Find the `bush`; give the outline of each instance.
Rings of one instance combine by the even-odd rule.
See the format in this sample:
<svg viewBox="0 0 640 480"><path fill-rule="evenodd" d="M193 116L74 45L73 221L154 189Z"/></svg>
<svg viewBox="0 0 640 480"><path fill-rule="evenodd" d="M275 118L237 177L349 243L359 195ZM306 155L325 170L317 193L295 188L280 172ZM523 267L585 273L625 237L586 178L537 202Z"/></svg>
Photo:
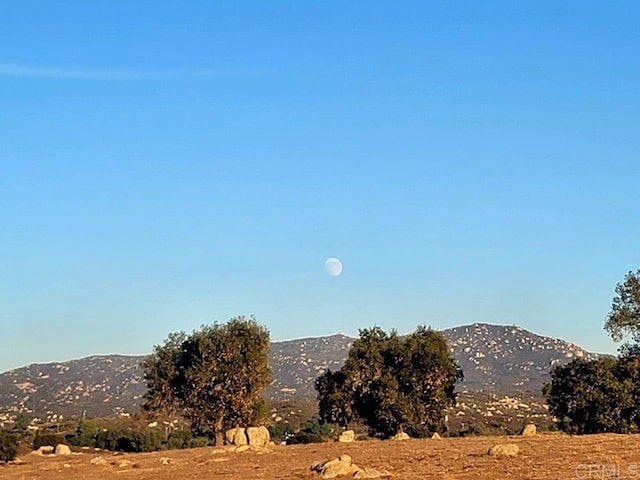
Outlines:
<svg viewBox="0 0 640 480"><path fill-rule="evenodd" d="M71 434L65 436L65 442L72 446L81 447L88 447L95 448L96 444L96 436Z"/></svg>
<svg viewBox="0 0 640 480"><path fill-rule="evenodd" d="M429 438L433 433L429 428L423 425L410 424L404 427L403 431L408 434L412 438Z"/></svg>
<svg viewBox="0 0 640 480"><path fill-rule="evenodd" d="M17 452L18 440L16 436L8 432L0 431L0 462L8 462L14 460Z"/></svg>
<svg viewBox="0 0 640 480"><path fill-rule="evenodd" d="M191 431L185 430L180 431L176 431L171 433L168 438L167 443L169 449L182 449L189 448L193 439Z"/></svg>
<svg viewBox="0 0 640 480"><path fill-rule="evenodd" d="M195 437L193 438L192 438L190 443L189 448L196 448L205 447L211 444L211 441L209 437Z"/></svg>
<svg viewBox="0 0 640 480"><path fill-rule="evenodd" d="M300 430L294 434L288 434L285 438L287 444L297 444L320 443L327 441L331 437L335 430L334 426L328 423L320 423L316 419L303 423Z"/></svg>
<svg viewBox="0 0 640 480"><path fill-rule="evenodd" d="M156 451L162 449L163 444L161 432L153 430L107 430L97 433L95 440L95 444L96 448L113 451L128 452L136 452L134 453Z"/></svg>
<svg viewBox="0 0 640 480"><path fill-rule="evenodd" d="M293 436L293 431L289 423L285 422L278 422L273 424L269 425L268 429L270 434L271 439L275 441L285 441Z"/></svg>
<svg viewBox="0 0 640 480"><path fill-rule="evenodd" d="M54 433L44 432L37 432L34 438L33 446L36 451L43 446L55 446L62 443L66 444L68 443L63 436L64 435Z"/></svg>
<svg viewBox="0 0 640 480"><path fill-rule="evenodd" d="M287 444L291 445L298 444L321 443L325 441L320 435L312 433L300 431L296 433L292 436L287 439Z"/></svg>
<svg viewBox="0 0 640 480"><path fill-rule="evenodd" d="M314 419L309 421L302 424L300 431L308 433L315 434L326 439L327 439L334 433L335 429L333 425L329 423L319 422L318 420Z"/></svg>
<svg viewBox="0 0 640 480"><path fill-rule="evenodd" d="M23 413L19 413L14 420L14 424L13 427L15 431L23 432L27 431L28 427L29 426L31 422L30 418Z"/></svg>
<svg viewBox="0 0 640 480"><path fill-rule="evenodd" d="M78 425L77 430L77 437L94 437L99 433L99 428L96 423L90 420L81 420Z"/></svg>

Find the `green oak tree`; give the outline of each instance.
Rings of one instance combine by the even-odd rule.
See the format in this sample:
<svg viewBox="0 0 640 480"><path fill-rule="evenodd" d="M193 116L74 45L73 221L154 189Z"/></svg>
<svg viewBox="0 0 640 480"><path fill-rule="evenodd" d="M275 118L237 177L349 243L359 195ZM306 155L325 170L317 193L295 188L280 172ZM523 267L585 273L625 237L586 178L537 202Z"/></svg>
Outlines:
<svg viewBox="0 0 640 480"><path fill-rule="evenodd" d="M223 444L224 431L235 426L252 424L264 413L263 392L272 379L268 361L269 343L269 332L253 318L236 317L225 323L205 326L189 335L182 332L170 335L163 345L155 346L153 354L144 361L145 380L149 389L144 407L151 412L180 413L191 421L193 431L198 434L215 435L217 445Z"/></svg>
<svg viewBox="0 0 640 480"><path fill-rule="evenodd" d="M345 365L338 371L327 370L316 381L320 417L325 421L345 425L354 420L361 420L368 426L371 435L388 436L409 428L415 431L443 431L446 410L455 403L454 383L462 379L462 373L450 354L446 341L442 334L431 329L421 326L412 334L401 338L394 330L388 333L377 327L360 330L359 335L351 347Z"/></svg>
<svg viewBox="0 0 640 480"><path fill-rule="evenodd" d="M615 290L616 294L613 299L610 311L606 318L605 325L605 329L611 336L614 341L618 342L626 340L620 350L624 355L635 355L640 353L640 270L635 272L629 271L622 282L617 284Z"/></svg>

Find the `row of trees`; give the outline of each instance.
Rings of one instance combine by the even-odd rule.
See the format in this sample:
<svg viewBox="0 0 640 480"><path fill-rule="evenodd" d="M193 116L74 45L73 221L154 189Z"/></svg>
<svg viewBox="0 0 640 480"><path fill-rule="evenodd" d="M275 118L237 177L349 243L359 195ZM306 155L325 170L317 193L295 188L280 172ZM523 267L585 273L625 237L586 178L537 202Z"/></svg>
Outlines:
<svg viewBox="0 0 640 480"><path fill-rule="evenodd" d="M455 384L462 379L462 372L452 358L443 335L429 328L421 327L406 337L374 327L360 331L349 352L344 366L340 370L324 372L316 381L320 419L325 422L346 426L355 421L365 423L371 435L384 437L406 430L418 435L442 431L447 409L455 403ZM271 380L268 358L269 332L253 318L236 317L225 323L206 326L188 335L183 332L173 334L146 359L144 367L148 391L145 407L149 411L180 415L190 420L194 434L214 436L218 444L223 441L223 432L235 426L255 424L264 412L263 393ZM551 381L544 389L552 415L557 418L559 428L570 433L640 432L640 271L629 273L617 287L610 312L604 326L615 341L623 341L620 358L603 358L592 361L577 359L565 365L556 366L551 372Z"/></svg>
<svg viewBox="0 0 640 480"><path fill-rule="evenodd" d="M409 427L415 430L441 431L447 409L455 402L454 384L462 378L462 373L451 357L444 336L432 329L421 327L409 336L401 337L394 331L388 334L378 327L360 330L360 336L353 344L344 367L338 371L326 371L316 382L321 420L346 426L353 421L360 421L369 427L372 435L388 436ZM179 415L189 419L195 434L215 436L216 444L221 444L226 429L255 424L264 412L263 393L271 380L268 358L269 332L252 318L237 317L224 324L205 326L189 335L182 332L173 334L145 360L144 369L148 392L144 408L150 412Z"/></svg>
<svg viewBox="0 0 640 480"><path fill-rule="evenodd" d="M144 361L144 374L148 389L144 406L148 412L182 416L190 421L192 433L201 437L195 438L181 434L167 439L130 435L125 432L100 432L79 427L72 439L79 445L99 445L104 448L147 448L147 444L193 446L194 440L212 438L220 445L227 429L256 423L266 412L262 393L272 380L268 357L270 343L268 330L253 318L236 317L225 323L206 326L189 334L182 332L172 334ZM455 402L455 384L463 378L462 372L451 356L446 342L441 333L422 326L410 335L400 337L395 330L388 333L377 327L360 330L343 367L336 371L326 370L316 381L320 420L347 427L353 421L365 423L371 435L385 437L407 430L418 436L445 429L446 412ZM591 361L579 359L552 369L551 382L544 387L551 413L557 418L560 429L571 433L640 432L640 271L629 273L618 286L604 327L616 341L624 341L618 358L603 358ZM16 437L0 431L0 462L10 460L15 455ZM309 426L307 436L321 436L323 426Z"/></svg>
<svg viewBox="0 0 640 480"><path fill-rule="evenodd" d="M181 432L168 439L151 439L153 444L192 446L195 440L212 438L221 445L226 430L235 426L255 424L266 413L262 394L272 380L268 358L270 333L252 317L236 317L225 323L206 326L189 334L182 332L172 334L144 361L144 372L148 390L144 407L149 412L180 416L189 420L195 439ZM403 336L374 327L360 331L349 352L344 366L336 371L326 370L316 381L321 421L346 427L354 421L368 426L370 435L386 437L405 430L419 436L445 429L446 412L455 402L455 384L463 378L462 372L451 356L444 336L430 328L420 327L410 335ZM551 413L556 417L560 428L570 433L640 432L640 271L629 273L618 287L604 327L616 341L624 341L619 358L603 358L592 361L578 359L553 369L550 382L545 388ZM120 432L86 431L81 427L72 439L79 445L119 446L127 442L145 447L150 440ZM16 437L3 433L0 437L0 461L10 459L15 453ZM321 425L313 426L300 441L323 434Z"/></svg>

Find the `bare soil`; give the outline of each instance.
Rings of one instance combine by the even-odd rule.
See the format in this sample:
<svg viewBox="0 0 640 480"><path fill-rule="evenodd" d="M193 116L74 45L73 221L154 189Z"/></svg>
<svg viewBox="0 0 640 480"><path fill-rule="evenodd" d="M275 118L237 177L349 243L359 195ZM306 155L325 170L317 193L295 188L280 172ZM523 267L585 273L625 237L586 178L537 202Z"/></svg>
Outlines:
<svg viewBox="0 0 640 480"><path fill-rule="evenodd" d="M345 454L350 455L358 466L387 470L393 474L393 479L518 479L571 479L640 478L640 435L614 435L570 436L558 434L549 434L532 437L477 437L410 440L401 442L387 441L365 441L348 444L333 443L272 447L271 452L261 453L251 451L232 453L214 448L166 451L153 453L116 455L105 452L84 452L65 457L42 457L34 455L25 455L15 464L0 466L0 479L31 480L45 479L50 480L74 479L83 480L121 479L182 480L235 479L240 480L263 479L310 479L319 478L309 469L313 463ZM487 454L488 448L498 443L515 443L521 448L518 457L493 458ZM107 465L94 465L89 462L99 456L106 459Z"/></svg>

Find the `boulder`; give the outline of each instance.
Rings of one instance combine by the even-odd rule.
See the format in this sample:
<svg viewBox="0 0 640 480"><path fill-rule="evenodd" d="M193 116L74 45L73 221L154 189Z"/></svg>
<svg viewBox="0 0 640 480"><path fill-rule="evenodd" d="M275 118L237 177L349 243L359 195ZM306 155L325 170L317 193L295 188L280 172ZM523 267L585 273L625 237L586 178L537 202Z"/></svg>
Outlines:
<svg viewBox="0 0 640 480"><path fill-rule="evenodd" d="M434 439L440 439L441 437L436 431L432 436L431 438Z"/></svg>
<svg viewBox="0 0 640 480"><path fill-rule="evenodd" d="M341 455L340 457L332 459L312 465L311 469L320 474L320 477L326 479L332 479L341 476L352 476L361 470L358 466L352 463L352 458L348 455Z"/></svg>
<svg viewBox="0 0 640 480"><path fill-rule="evenodd" d="M352 430L346 430L340 434L339 439L338 437L338 442L343 443L350 443L354 441L355 439L355 432Z"/></svg>
<svg viewBox="0 0 640 480"><path fill-rule="evenodd" d="M100 457L96 457L90 460L90 465L106 466L110 465L108 461L102 457L98 456Z"/></svg>
<svg viewBox="0 0 640 480"><path fill-rule="evenodd" d="M489 449L488 454L492 456L508 456L510 457L517 456L519 452L519 447L514 444L497 444Z"/></svg>
<svg viewBox="0 0 640 480"><path fill-rule="evenodd" d="M154 422L150 422L147 426L149 428L154 428L158 426L158 422L156 421L152 421Z"/></svg>
<svg viewBox="0 0 640 480"><path fill-rule="evenodd" d="M243 445L247 445L250 443L247 439L247 433L244 428L236 428L231 441L231 443L237 447L239 447Z"/></svg>
<svg viewBox="0 0 640 480"><path fill-rule="evenodd" d="M395 435L391 437L391 440L400 441L407 440L411 438L408 434L402 431L400 431Z"/></svg>
<svg viewBox="0 0 640 480"><path fill-rule="evenodd" d="M225 433L225 438L226 444L230 444L229 445L233 444L233 442L236 432L239 428L234 428L227 430Z"/></svg>
<svg viewBox="0 0 640 480"><path fill-rule="evenodd" d="M52 446L42 446L37 449L39 450L34 451L33 454L42 455L54 454L54 447Z"/></svg>
<svg viewBox="0 0 640 480"><path fill-rule="evenodd" d="M317 462L311 466L311 470L319 474L322 479L331 479L346 476L356 479L370 479L390 476L389 472L381 471L368 467L362 468L354 463L349 455L341 455L341 456L322 462Z"/></svg>
<svg viewBox="0 0 640 480"><path fill-rule="evenodd" d="M537 432L537 430L535 424L531 423L525 426L521 433L522 436L535 436Z"/></svg>
<svg viewBox="0 0 640 480"><path fill-rule="evenodd" d="M382 470L378 470L370 467L366 467L356 472L353 476L354 479L375 479L383 477L387 478L391 476L389 472Z"/></svg>
<svg viewBox="0 0 640 480"><path fill-rule="evenodd" d="M68 445L60 444L56 445L56 446L54 451L55 455L65 456L66 455L71 455L71 450Z"/></svg>
<svg viewBox="0 0 640 480"><path fill-rule="evenodd" d="M248 444L253 447L264 447L268 445L270 441L270 435L268 429L263 426L258 427L250 427L246 429L246 435L248 439Z"/></svg>

